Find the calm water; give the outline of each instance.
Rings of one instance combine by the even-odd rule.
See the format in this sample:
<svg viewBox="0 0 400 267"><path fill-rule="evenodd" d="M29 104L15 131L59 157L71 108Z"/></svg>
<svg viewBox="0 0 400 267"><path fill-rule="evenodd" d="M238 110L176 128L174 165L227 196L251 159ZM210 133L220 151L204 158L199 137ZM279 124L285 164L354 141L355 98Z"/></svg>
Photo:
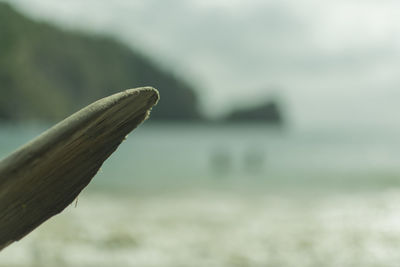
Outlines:
<svg viewBox="0 0 400 267"><path fill-rule="evenodd" d="M261 183L272 185L296 186L317 184L323 186L339 185L345 187L358 186L356 187L386 185L392 186L398 184L400 169L400 131L323 130L303 131L284 131L256 125L209 126L193 125L155 125L148 123L132 133L111 158L107 160L91 185L92 189L123 188L172 188L189 186L232 185L236 184L242 186ZM27 127L0 127L0 157L7 154L42 131L45 127L31 125Z"/></svg>
<svg viewBox="0 0 400 267"><path fill-rule="evenodd" d="M153 125L148 123L133 132L112 157L104 164L99 173L79 198L77 205L73 204L62 213L44 224L23 240L12 245L0 253L0 266L185 266L398 266L400 245L399 175L400 171L400 144L397 131L344 131L336 130L282 131L254 125L217 127L173 125ZM42 131L44 127L32 126L26 127L2 127L0 131L0 155L4 156L23 143Z"/></svg>

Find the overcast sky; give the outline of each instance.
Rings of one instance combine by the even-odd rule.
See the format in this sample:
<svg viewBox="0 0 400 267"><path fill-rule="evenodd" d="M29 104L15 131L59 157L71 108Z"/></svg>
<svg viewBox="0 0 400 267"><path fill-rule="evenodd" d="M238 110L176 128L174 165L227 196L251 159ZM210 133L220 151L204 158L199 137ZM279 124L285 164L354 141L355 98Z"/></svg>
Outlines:
<svg viewBox="0 0 400 267"><path fill-rule="evenodd" d="M193 83L200 92L203 107L210 114L219 114L233 106L260 101L270 95L277 96L286 104L288 115L297 125L319 124L324 125L355 124L400 124L400 1L388 0L193 0L73 0L64 1L44 0L8 0L30 15L45 20L52 21L69 28L77 28L106 33L118 37Z"/></svg>

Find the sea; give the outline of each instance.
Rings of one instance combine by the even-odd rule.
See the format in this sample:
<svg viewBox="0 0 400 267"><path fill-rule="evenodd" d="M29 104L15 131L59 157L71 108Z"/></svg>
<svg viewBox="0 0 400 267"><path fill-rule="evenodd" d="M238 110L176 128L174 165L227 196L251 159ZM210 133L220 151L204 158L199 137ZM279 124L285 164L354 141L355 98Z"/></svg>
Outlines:
<svg viewBox="0 0 400 267"><path fill-rule="evenodd" d="M88 186L73 203L60 214L50 219L26 237L0 252L0 267L55 266L95 267L110 266L170 267L183 266L311 266L398 266L400 259L400 130L376 128L318 128L296 129L289 127L276 128L258 124L189 124L147 122L131 133L118 149L104 164ZM47 125L33 123L26 125L0 125L0 158L5 156L46 129Z"/></svg>

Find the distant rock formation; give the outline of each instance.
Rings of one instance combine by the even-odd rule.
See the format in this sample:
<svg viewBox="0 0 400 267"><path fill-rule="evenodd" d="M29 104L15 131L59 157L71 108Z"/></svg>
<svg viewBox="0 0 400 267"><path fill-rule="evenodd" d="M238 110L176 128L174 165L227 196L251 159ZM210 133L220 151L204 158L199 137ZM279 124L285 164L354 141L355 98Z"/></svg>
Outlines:
<svg viewBox="0 0 400 267"><path fill-rule="evenodd" d="M282 126L284 122L283 114L282 113L281 108L277 101L273 100L269 100L263 104L243 109L238 109L233 111L225 117L224 121L229 122L259 122L271 124L279 126Z"/></svg>
<svg viewBox="0 0 400 267"><path fill-rule="evenodd" d="M11 121L36 120L55 121L61 119L97 99L125 89L143 86L152 86L160 90L161 100L152 114L152 120L200 120L201 116L197 108L198 104L198 99L192 87L186 82L174 75L160 68L145 56L113 39L107 37L62 30L46 23L38 22L28 18L19 13L8 4L0 3L0 120Z"/></svg>

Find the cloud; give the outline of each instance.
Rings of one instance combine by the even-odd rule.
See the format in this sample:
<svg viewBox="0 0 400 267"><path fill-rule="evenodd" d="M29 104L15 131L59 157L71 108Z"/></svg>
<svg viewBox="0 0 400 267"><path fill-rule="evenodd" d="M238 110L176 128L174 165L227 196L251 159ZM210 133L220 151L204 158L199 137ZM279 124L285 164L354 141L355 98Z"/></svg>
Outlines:
<svg viewBox="0 0 400 267"><path fill-rule="evenodd" d="M364 101L372 105L375 99L381 99L383 114L389 105L394 105L391 96L394 90L400 90L397 72L399 68L400 15L400 2L388 0L326 0L251 0L247 1L219 0L169 0L124 1L88 0L53 1L49 0L16 0L19 6L35 16L48 19L70 27L84 28L117 36L133 46L140 49L174 71L183 73L187 78L197 82L204 106L211 113L222 112L239 101L252 101L269 94L272 87L287 100L294 121L324 123L348 119L348 114L355 109L359 110L358 121L371 119L368 108Z"/></svg>

